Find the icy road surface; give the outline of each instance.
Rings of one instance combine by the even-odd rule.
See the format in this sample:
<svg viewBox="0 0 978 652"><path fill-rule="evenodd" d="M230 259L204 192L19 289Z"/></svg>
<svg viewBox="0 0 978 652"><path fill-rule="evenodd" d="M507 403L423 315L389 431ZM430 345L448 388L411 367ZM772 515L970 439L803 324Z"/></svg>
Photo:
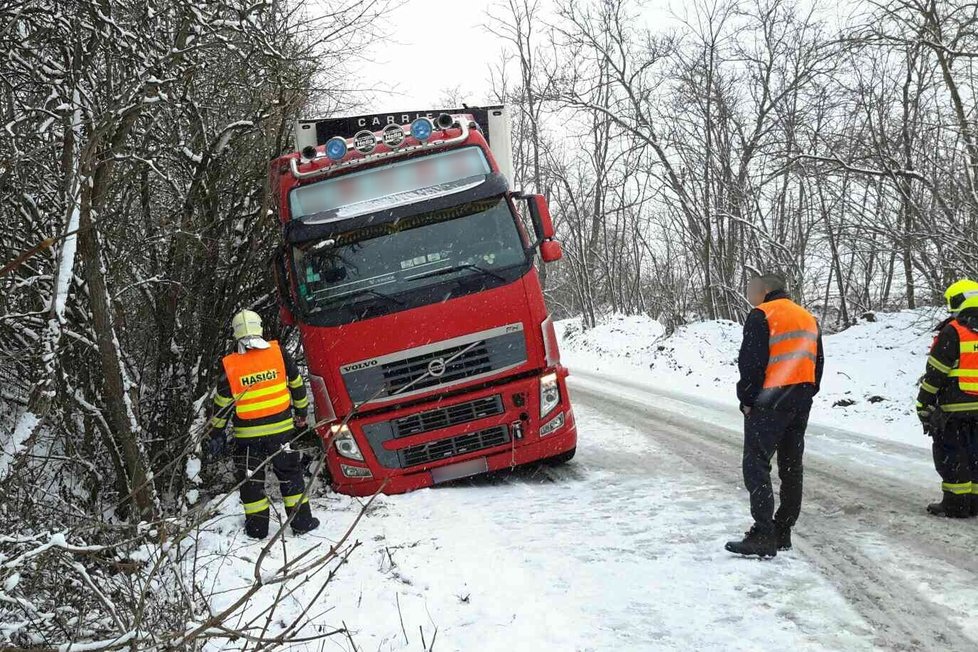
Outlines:
<svg viewBox="0 0 978 652"><path fill-rule="evenodd" d="M398 496L378 498L354 535L361 543L311 610L314 623L303 634L345 627L351 634L297 649L418 650L433 643L433 650L493 651L652 650L970 650L978 647L978 523L935 520L922 513L922 505L935 495L935 477L921 448L883 444L840 431L816 431L808 438L806 501L794 550L768 562L735 558L723 550L723 543L748 526L747 495L741 487L739 418L729 407L690 404L689 399L623 381L577 372L571 386L581 435L577 459L563 468L533 470ZM227 514L201 535L201 565L215 591L214 609L230 603L253 575L253 562L261 546L244 540L236 507L228 506ZM359 501L330 494L314 503L325 524L318 536L288 537L288 557L337 540L359 511ZM296 592L281 602L267 633L273 634L304 608L323 583L319 577L292 586ZM248 613L259 617L275 593L254 601ZM283 562L280 548L265 565Z"/></svg>

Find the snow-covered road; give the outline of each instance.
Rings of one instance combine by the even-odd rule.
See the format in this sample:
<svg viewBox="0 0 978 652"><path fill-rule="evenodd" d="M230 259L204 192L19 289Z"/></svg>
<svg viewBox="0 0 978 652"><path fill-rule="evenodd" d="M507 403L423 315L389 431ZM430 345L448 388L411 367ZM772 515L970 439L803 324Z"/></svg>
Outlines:
<svg viewBox="0 0 978 652"><path fill-rule="evenodd" d="M977 522L934 519L922 511L927 500L939 496L938 481L926 453L917 447L860 437L857 433L814 426L807 437L805 507L795 536L798 560L811 566L858 612L864 625L872 631L874 644L885 649L974 649L978 642L978 556L973 552L978 533ZM741 496L740 514L746 514L746 497L740 477L741 416L729 408L624 380L577 371L573 397L579 405L590 406L644 431L665 449L698 468L699 474L724 485L728 494Z"/></svg>
<svg viewBox="0 0 978 652"><path fill-rule="evenodd" d="M748 525L746 494L739 486L740 422L728 406L710 405L632 383L575 371L572 390L582 436L576 461L559 469L535 469L377 500L355 534L361 544L316 605L315 628L348 627L352 638L335 638L324 649L417 650L437 636L434 650L755 650L974 649L978 642L978 566L974 552L978 523L929 520L920 509L934 494L934 474L920 448L865 440L852 433L815 429L808 441L806 503L795 550L767 563L733 558L721 546ZM220 591L213 606L229 602L252 575L257 545L241 540L236 506L228 505L227 515L201 536L202 565ZM356 500L332 494L316 502L327 523L320 535L288 539L289 557L339 538L360 507ZM319 588L316 579L298 589L276 616L283 624ZM266 605L258 600L251 611L259 613ZM275 551L270 563L284 559Z"/></svg>

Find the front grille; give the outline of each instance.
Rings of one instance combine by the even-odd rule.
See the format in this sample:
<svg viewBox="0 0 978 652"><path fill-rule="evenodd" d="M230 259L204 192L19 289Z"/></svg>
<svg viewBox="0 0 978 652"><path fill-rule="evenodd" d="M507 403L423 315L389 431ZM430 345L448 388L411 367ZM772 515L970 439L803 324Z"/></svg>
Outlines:
<svg viewBox="0 0 978 652"><path fill-rule="evenodd" d="M397 396L406 397L428 392L435 388L445 388L482 378L489 378L504 371L518 368L527 362L526 342L521 322L404 350L370 359L356 361L340 368L350 399L356 402L382 401Z"/></svg>
<svg viewBox="0 0 978 652"><path fill-rule="evenodd" d="M507 425L501 425L495 427L472 433L465 434L403 449L399 453L402 467L410 467L437 461L471 452L487 449L507 443L509 439L509 431Z"/></svg>
<svg viewBox="0 0 978 652"><path fill-rule="evenodd" d="M495 395L459 404L427 411L393 420L391 424L395 438L399 438L414 435L461 424L496 415L502 414L504 410L501 396Z"/></svg>
<svg viewBox="0 0 978 652"><path fill-rule="evenodd" d="M424 355L388 363L382 366L387 395L399 394L402 390L414 391L452 382L472 376L493 371L485 340L438 351ZM429 366L432 362L441 360L445 372L439 375L429 374Z"/></svg>

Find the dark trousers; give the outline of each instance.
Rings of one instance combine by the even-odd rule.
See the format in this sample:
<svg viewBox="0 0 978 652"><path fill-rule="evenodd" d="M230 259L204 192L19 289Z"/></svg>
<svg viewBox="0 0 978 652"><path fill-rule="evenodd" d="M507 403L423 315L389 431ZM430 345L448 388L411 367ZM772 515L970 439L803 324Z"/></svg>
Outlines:
<svg viewBox="0 0 978 652"><path fill-rule="evenodd" d="M755 407L745 418L745 435L743 461L743 470L745 485L750 494L751 512L756 528L763 532L773 532L775 525L790 528L795 524L800 513L802 498L804 437L808 421L810 409L791 411L779 411ZM780 482L780 505L776 515L771 477L771 459L777 454Z"/></svg>
<svg viewBox="0 0 978 652"><path fill-rule="evenodd" d="M933 433L933 453L936 469L941 477L945 504L953 511L957 508L963 512L968 510L971 495L978 495L978 490L973 483L978 483L978 419L970 418L951 417L943 427Z"/></svg>
<svg viewBox="0 0 978 652"><path fill-rule="evenodd" d="M268 531L269 505L264 488L267 466L271 467L280 483L281 492L288 506L290 502L297 503L299 495L303 494L304 486L301 465L301 454L286 447L286 443L292 439L294 433L290 431L282 434L257 437L236 439L235 460L239 482L243 481L240 487L240 499L244 506L246 517L246 528L251 534L263 536ZM270 456L271 462L263 464Z"/></svg>

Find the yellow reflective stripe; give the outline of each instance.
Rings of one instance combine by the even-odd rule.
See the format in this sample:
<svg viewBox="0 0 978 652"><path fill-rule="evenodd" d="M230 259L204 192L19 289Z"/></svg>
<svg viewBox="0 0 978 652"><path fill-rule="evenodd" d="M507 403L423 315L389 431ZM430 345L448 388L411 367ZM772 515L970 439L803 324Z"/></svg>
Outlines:
<svg viewBox="0 0 978 652"><path fill-rule="evenodd" d="M924 381L922 381L920 387L921 389L931 394L935 394L938 392L938 388Z"/></svg>
<svg viewBox="0 0 978 652"><path fill-rule="evenodd" d="M978 482L972 484L971 494L978 495Z"/></svg>
<svg viewBox="0 0 978 652"><path fill-rule="evenodd" d="M301 376L297 376L296 378L289 381L288 383L288 387L293 388L297 388L303 386L303 380Z"/></svg>
<svg viewBox="0 0 978 652"><path fill-rule="evenodd" d="M290 397L287 393L286 395L260 402L241 404L240 402L236 407L236 412L240 415L244 415L280 405L287 407L290 401Z"/></svg>
<svg viewBox="0 0 978 652"><path fill-rule="evenodd" d="M308 503L309 501L308 497L303 494L294 494L296 495L283 496L284 503L287 508L291 508L296 506L300 504Z"/></svg>
<svg viewBox="0 0 978 652"><path fill-rule="evenodd" d="M246 427L236 426L234 429L234 436L240 438L247 438L278 434L291 430L294 426L293 419L290 417L282 421L270 424L258 426L244 426Z"/></svg>
<svg viewBox="0 0 978 652"><path fill-rule="evenodd" d="M261 500L250 503L244 503L243 506L245 514L252 514L267 510L270 506L269 500L266 498L261 499Z"/></svg>
<svg viewBox="0 0 978 652"><path fill-rule="evenodd" d="M210 424L212 427L220 429L225 427L227 424L227 418L220 418L215 416L211 419Z"/></svg>
<svg viewBox="0 0 978 652"><path fill-rule="evenodd" d="M965 483L950 483L942 482L942 490L948 492L958 495L968 494L972 493L973 487L973 483L969 482Z"/></svg>
<svg viewBox="0 0 978 652"><path fill-rule="evenodd" d="M279 393L288 393L288 386L284 381L268 387L255 389L247 389L239 394L237 398L239 402L255 399Z"/></svg>
<svg viewBox="0 0 978 652"><path fill-rule="evenodd" d="M214 404L221 408L227 407L233 403L234 399L230 397L225 397L219 394L216 394L213 400Z"/></svg>
<svg viewBox="0 0 978 652"><path fill-rule="evenodd" d="M971 369L955 368L950 371L949 375L953 377L978 377L978 369Z"/></svg>
<svg viewBox="0 0 978 652"><path fill-rule="evenodd" d="M928 363L934 368L943 374L947 374L951 372L952 368L944 364L938 360L933 356L928 356Z"/></svg>
<svg viewBox="0 0 978 652"><path fill-rule="evenodd" d="M964 391L978 391L978 382L959 382L959 388Z"/></svg>
<svg viewBox="0 0 978 652"><path fill-rule="evenodd" d="M978 411L978 402L970 402L972 403L967 403L945 404L940 406L940 409L945 412L959 412Z"/></svg>
<svg viewBox="0 0 978 652"><path fill-rule="evenodd" d="M309 401L308 396L294 402L294 407L297 409L303 409L308 407Z"/></svg>

